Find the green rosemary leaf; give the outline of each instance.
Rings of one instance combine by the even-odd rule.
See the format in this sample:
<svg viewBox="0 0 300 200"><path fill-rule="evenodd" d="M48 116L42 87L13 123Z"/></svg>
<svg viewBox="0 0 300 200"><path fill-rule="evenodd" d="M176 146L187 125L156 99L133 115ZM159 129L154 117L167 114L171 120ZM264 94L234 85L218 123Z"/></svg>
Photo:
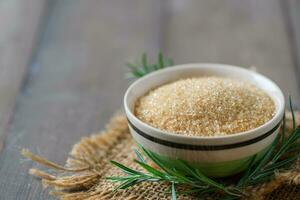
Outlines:
<svg viewBox="0 0 300 200"><path fill-rule="evenodd" d="M218 183L207 177L200 172L200 170L196 169L195 171L197 175L196 177L203 182L204 182L212 186L213 186L222 190L226 190L226 189L223 185Z"/></svg>
<svg viewBox="0 0 300 200"><path fill-rule="evenodd" d="M135 152L136 157L140 162L145 163L146 163L146 161L139 151L136 149L134 149L134 154Z"/></svg>
<svg viewBox="0 0 300 200"><path fill-rule="evenodd" d="M290 164L294 161L300 156L298 155L294 155L296 156L293 156L289 158L283 160L274 164L268 165L270 166L264 167L266 168L259 173L262 174L268 172L274 172L274 170L280 169L285 167Z"/></svg>
<svg viewBox="0 0 300 200"><path fill-rule="evenodd" d="M156 176L163 179L165 178L165 179L167 178L165 174L161 172L146 164L137 160L134 161L138 164L144 169L155 176Z"/></svg>
<svg viewBox="0 0 300 200"><path fill-rule="evenodd" d="M130 72L127 76L130 78L139 78L152 72L157 70L162 69L168 66L173 66L174 64L172 59L166 59L164 58L162 53L159 53L158 55L157 62L154 64L150 64L148 63L147 54L145 53L142 54L141 64L137 65L131 64L132 63L127 63L128 68L130 68Z"/></svg>
<svg viewBox="0 0 300 200"><path fill-rule="evenodd" d="M241 195L232 191L225 187L223 187L225 186L221 184L216 182L202 174L198 169L196 169L196 173L197 173L199 177L202 177L203 182L208 183L208 184L217 188L221 190L222 190L228 194L235 196L241 196Z"/></svg>
<svg viewBox="0 0 300 200"><path fill-rule="evenodd" d="M249 179L254 176L258 171L259 173L259 169L260 171L264 165L268 163L270 159L273 154L274 150L275 149L277 144L279 140L279 137L277 136L274 141L271 145L270 149L268 151L263 157L258 164L251 174L249 175L248 179Z"/></svg>
<svg viewBox="0 0 300 200"><path fill-rule="evenodd" d="M142 175L142 173L135 170L129 168L115 161L110 161L110 162L119 168L125 173L131 175Z"/></svg>
<svg viewBox="0 0 300 200"><path fill-rule="evenodd" d="M290 146L288 150L287 149L286 153L295 153L300 151L300 143L296 143L296 144Z"/></svg>
<svg viewBox="0 0 300 200"><path fill-rule="evenodd" d="M192 176L199 181L199 182L204 183L207 185L209 185L213 186L222 190L226 190L226 188L222 185L217 183L211 179L207 177L198 170L199 169L194 168L187 163L181 160L179 160L178 163L180 163L183 168L186 172L187 173L191 176ZM201 186L202 188L202 185Z"/></svg>
<svg viewBox="0 0 300 200"><path fill-rule="evenodd" d="M161 69L165 67L164 63L164 59L162 53L160 52L158 56L158 63L157 63L159 68Z"/></svg>
<svg viewBox="0 0 300 200"><path fill-rule="evenodd" d="M110 177L106 177L107 180L111 180L113 182L123 182L128 180L141 178L143 176L138 175L136 176L131 176L117 177L114 176Z"/></svg>
<svg viewBox="0 0 300 200"><path fill-rule="evenodd" d="M233 185L229 186L227 186L227 190L228 189L233 192L235 192L241 194L245 194L243 191L243 189L241 189Z"/></svg>
<svg viewBox="0 0 300 200"><path fill-rule="evenodd" d="M196 169L192 167L184 161L182 160L178 160L178 162L180 165L180 167L184 169L187 174L196 178L199 180L202 179L198 177L198 175L195 170L196 170Z"/></svg>
<svg viewBox="0 0 300 200"><path fill-rule="evenodd" d="M291 95L289 95L289 104L292 115L293 130L295 130L296 126L295 114L294 113L292 101Z"/></svg>
<svg viewBox="0 0 300 200"><path fill-rule="evenodd" d="M176 200L177 198L175 186L175 184L176 183L172 182L172 187L171 185L172 191L172 200Z"/></svg>
<svg viewBox="0 0 300 200"><path fill-rule="evenodd" d="M129 187L134 185L138 182L140 181L136 179L131 179L129 180L128 180L122 183L114 189L114 192L121 189L127 189Z"/></svg>
<svg viewBox="0 0 300 200"><path fill-rule="evenodd" d="M146 53L143 53L142 58L142 64L145 71L145 72L149 73L147 72L150 72L149 65L148 67L147 61L147 57Z"/></svg>
<svg viewBox="0 0 300 200"><path fill-rule="evenodd" d="M164 163L161 162L159 158L157 158L154 154L142 147L141 148L142 150L154 163L163 170L168 173L170 171L172 171L167 167L166 167Z"/></svg>
<svg viewBox="0 0 300 200"><path fill-rule="evenodd" d="M257 154L255 154L251 159L248 169L246 171L240 179L238 183L237 182L237 187L244 187L245 183L249 178L250 173L251 173L254 166L256 164L255 161L257 157Z"/></svg>
<svg viewBox="0 0 300 200"><path fill-rule="evenodd" d="M144 73L140 71L140 69L136 66L130 63L127 63L127 67L131 69L131 73L136 77L141 77L145 74Z"/></svg>
<svg viewBox="0 0 300 200"><path fill-rule="evenodd" d="M186 177L186 175L177 170L173 167L170 166L166 164L162 161L155 155L150 152L148 152L149 156L150 154L152 158L155 163L156 164L169 175L174 177L177 178L177 182L185 182L194 185L194 182L190 180L190 179Z"/></svg>
<svg viewBox="0 0 300 200"><path fill-rule="evenodd" d="M195 186L195 183L187 177L185 175L174 168L170 168L170 169L167 167L166 166L167 171L165 172L171 176L175 177L177 180L177 182L181 183L185 183L184 182Z"/></svg>
<svg viewBox="0 0 300 200"><path fill-rule="evenodd" d="M256 176L251 178L250 182L256 181L262 178L269 177L272 175L274 175L274 171L265 171L260 173L258 173L260 174Z"/></svg>
<svg viewBox="0 0 300 200"><path fill-rule="evenodd" d="M199 176L197 172L196 173L196 168L191 167L190 165L185 162L181 160L178 160L177 163L177 165L181 167L185 172L186 173L191 177L192 177L197 181L196 186L194 183L193 185L198 188L208 188L209 184L206 182L200 177Z"/></svg>
<svg viewBox="0 0 300 200"><path fill-rule="evenodd" d="M282 141L281 141L283 145L285 143L286 139L286 115L284 111L282 126L282 133L281 138L282 136Z"/></svg>
<svg viewBox="0 0 300 200"><path fill-rule="evenodd" d="M177 170L168 165L159 159L156 155L151 152L146 150L147 149L142 148L143 152L157 165L164 171L169 175L175 177L176 177L178 182L187 182L185 183L195 184L183 174Z"/></svg>
<svg viewBox="0 0 300 200"><path fill-rule="evenodd" d="M274 179L275 175L274 177L274 174L275 173L271 174L268 176L261 177L255 180L251 180L249 181L249 185L255 185L263 183L268 182L273 179Z"/></svg>
<svg viewBox="0 0 300 200"><path fill-rule="evenodd" d="M289 147L297 141L300 137L300 127L299 127L295 129L293 133L289 136L285 143L283 144L275 155L272 160L272 163L275 163L282 155L288 151Z"/></svg>

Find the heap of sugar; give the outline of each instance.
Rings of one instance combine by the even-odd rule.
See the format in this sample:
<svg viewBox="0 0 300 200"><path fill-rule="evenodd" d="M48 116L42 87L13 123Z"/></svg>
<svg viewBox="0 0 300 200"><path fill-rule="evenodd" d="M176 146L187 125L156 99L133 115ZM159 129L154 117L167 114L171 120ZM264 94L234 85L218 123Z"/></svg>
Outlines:
<svg viewBox="0 0 300 200"><path fill-rule="evenodd" d="M163 85L150 91L136 101L135 108L135 115L142 121L154 127L172 133L193 136L204 136L227 135L246 131L261 126L273 117L275 110L275 106L273 100L263 91L257 87L249 83L228 78L216 77L200 77L194 78L183 79Z"/></svg>

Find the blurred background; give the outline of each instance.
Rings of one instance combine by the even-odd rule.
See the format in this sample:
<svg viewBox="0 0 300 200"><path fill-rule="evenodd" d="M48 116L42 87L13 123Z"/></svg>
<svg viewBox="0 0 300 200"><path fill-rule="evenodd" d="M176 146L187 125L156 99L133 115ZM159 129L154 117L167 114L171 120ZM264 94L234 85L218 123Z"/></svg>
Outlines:
<svg viewBox="0 0 300 200"><path fill-rule="evenodd" d="M285 93L293 96L295 104L299 106L300 96L300 1L294 0L167 0L1 0L0 4L0 173L0 199L51 199L38 182L27 174L28 167L33 167L34 163L23 161L19 153L20 149L25 147L54 161L63 163L72 145L82 137L104 128L110 117L122 107L122 97L129 83L125 78L126 62L139 62L142 53L146 52L153 61L160 51L173 58L176 64L199 62L215 62L254 68L259 72L273 79Z"/></svg>

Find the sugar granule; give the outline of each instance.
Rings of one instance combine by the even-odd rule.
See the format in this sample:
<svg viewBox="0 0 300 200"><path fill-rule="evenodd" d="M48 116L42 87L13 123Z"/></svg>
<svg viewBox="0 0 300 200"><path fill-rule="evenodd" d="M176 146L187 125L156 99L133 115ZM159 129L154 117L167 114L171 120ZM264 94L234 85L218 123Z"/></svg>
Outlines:
<svg viewBox="0 0 300 200"><path fill-rule="evenodd" d="M135 108L135 115L142 121L152 126L165 131L177 134L196 136L204 136L227 135L246 131L260 126L270 120L275 115L275 106L273 101L264 91L253 85L247 82L228 78L216 77L200 77L194 78L183 79L163 85L150 91L136 101Z"/></svg>

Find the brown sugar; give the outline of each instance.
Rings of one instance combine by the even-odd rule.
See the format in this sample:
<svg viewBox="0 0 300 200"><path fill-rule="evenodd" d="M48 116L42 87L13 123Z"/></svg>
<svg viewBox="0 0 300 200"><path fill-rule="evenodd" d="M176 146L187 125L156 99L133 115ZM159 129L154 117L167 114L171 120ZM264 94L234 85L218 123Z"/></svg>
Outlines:
<svg viewBox="0 0 300 200"><path fill-rule="evenodd" d="M273 100L263 91L250 83L228 78L216 77L201 77L184 79L163 85L150 91L139 99L135 105L135 115L142 121L154 127L172 133L193 136L204 136L227 135L246 131L260 126L267 122L274 116L275 108Z"/></svg>

